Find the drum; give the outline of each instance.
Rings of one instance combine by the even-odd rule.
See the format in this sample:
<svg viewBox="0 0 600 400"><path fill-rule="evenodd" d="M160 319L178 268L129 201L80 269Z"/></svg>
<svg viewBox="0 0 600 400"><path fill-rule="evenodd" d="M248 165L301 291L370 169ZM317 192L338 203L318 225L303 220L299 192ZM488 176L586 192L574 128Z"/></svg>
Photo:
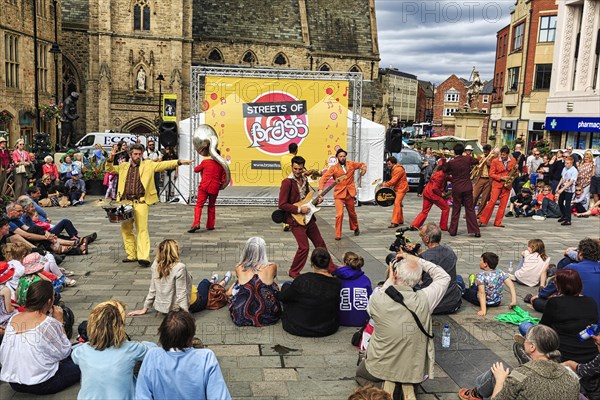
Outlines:
<svg viewBox="0 0 600 400"><path fill-rule="evenodd" d="M384 207L394 206L393 205L395 201L396 195L394 190L388 187L380 187L381 183L376 189L375 196L375 200L378 205Z"/></svg>
<svg viewBox="0 0 600 400"><path fill-rule="evenodd" d="M111 223L121 223L129 220L134 218L134 211L132 206L128 205L123 205L119 206L113 206L103 207L107 214L107 217Z"/></svg>

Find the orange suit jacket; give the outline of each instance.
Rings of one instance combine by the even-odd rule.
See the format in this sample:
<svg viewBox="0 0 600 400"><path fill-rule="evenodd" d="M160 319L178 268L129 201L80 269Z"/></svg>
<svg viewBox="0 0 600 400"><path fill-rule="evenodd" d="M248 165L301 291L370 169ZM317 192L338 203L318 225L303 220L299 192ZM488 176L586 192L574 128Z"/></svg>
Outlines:
<svg viewBox="0 0 600 400"><path fill-rule="evenodd" d="M395 164L392 169L391 174L391 179L382 185L384 187L389 187L393 188L395 192L405 192L405 193L409 191L409 187L406 176L405 169L399 164Z"/></svg>
<svg viewBox="0 0 600 400"><path fill-rule="evenodd" d="M347 175L348 178L345 179L336 184L334 188L334 199L341 199L349 197L356 197L356 189L354 181L354 172L359 169L366 171L366 164L360 162L346 161L346 173L339 163L332 166L324 173L319 183L319 190L323 189L327 181L332 177L336 179L343 175Z"/></svg>
<svg viewBox="0 0 600 400"><path fill-rule="evenodd" d="M509 155L508 163L506 168L504 167L504 163L499 157L494 159L493 160L491 165L489 174L491 179L493 180L492 187L500 188L504 186L504 181L501 180L501 178L508 175L510 171L516 163L516 161L513 157Z"/></svg>

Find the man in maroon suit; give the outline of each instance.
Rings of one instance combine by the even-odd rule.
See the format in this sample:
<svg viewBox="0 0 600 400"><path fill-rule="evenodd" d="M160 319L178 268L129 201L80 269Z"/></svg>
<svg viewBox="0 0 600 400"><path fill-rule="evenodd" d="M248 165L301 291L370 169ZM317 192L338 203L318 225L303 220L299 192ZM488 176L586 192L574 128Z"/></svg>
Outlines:
<svg viewBox="0 0 600 400"><path fill-rule="evenodd" d="M201 180L198 187L197 201L194 210L194 220L192 226L187 232L194 233L200 229L200 220L204 204L208 197L208 214L206 226L207 230L213 230L216 222L216 209L215 205L219 191L226 178L226 174L224 168L216 161L211 158L207 158L194 168L195 173L201 173Z"/></svg>
<svg viewBox="0 0 600 400"><path fill-rule="evenodd" d="M288 274L290 277L295 278L299 276L301 271L305 265L309 254L309 238L316 249L318 247L327 248L321 235L314 214L306 225L300 225L292 216L292 214L307 214L310 210L308 206L299 207L293 204L305 198L310 190L307 179L303 173L304 171L305 159L299 156L294 156L291 161L292 167L292 176L283 180L280 189L278 207L285 212L285 222L290 225L290 229L298 244L298 248ZM328 269L331 274L337 269L331 260ZM322 200L323 199L319 199L319 204Z"/></svg>
<svg viewBox="0 0 600 400"><path fill-rule="evenodd" d="M450 227L448 231L451 236L456 236L461 212L461 207L464 205L466 213L467 229L469 234L474 234L476 238L481 236L474 208L473 197L473 187L470 178L470 173L471 167L478 164L478 160L470 156L463 155L464 149L464 145L458 142L454 147L455 157L446 164L445 171L452 176L452 191L453 203Z"/></svg>

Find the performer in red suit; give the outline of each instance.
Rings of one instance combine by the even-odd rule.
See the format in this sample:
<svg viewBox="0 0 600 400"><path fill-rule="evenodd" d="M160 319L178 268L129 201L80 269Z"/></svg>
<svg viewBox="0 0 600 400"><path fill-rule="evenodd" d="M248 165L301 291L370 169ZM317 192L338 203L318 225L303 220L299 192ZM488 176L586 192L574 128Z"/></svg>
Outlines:
<svg viewBox="0 0 600 400"><path fill-rule="evenodd" d="M516 162L514 158L510 156L510 151L507 146L503 146L500 151L500 157L493 160L491 165L489 174L492 181L492 188L490 198L483 212L480 217L480 221L481 225L487 225L495 207L496 202L500 197L500 204L494 222L494 226L503 227L502 221L504 216L504 213L510 196L511 186L505 189L504 184L508 178L509 174Z"/></svg>
<svg viewBox="0 0 600 400"><path fill-rule="evenodd" d="M304 225L300 225L292 216L292 214L306 214L311 210L306 205L300 208L293 204L305 198L309 190L308 181L304 173L305 158L298 156L292 157L292 176L283 180L280 189L278 207L285 212L285 222L290 225L290 229L298 244L298 248L288 274L291 278L297 278L308 260L309 248L308 240L310 239L315 247L327 248L316 223L316 218L314 214L308 224ZM335 264L331 261L328 269L330 273L334 272L336 268Z"/></svg>
<svg viewBox="0 0 600 400"><path fill-rule="evenodd" d="M201 173L201 180L198 187L197 201L194 210L194 221L188 233L194 233L200 229L200 221L203 207L208 197L208 214L206 226L207 230L213 230L216 222L216 208L215 206L218 194L222 184L226 179L226 174L224 168L216 161L211 158L206 158L193 169L195 173Z"/></svg>
<svg viewBox="0 0 600 400"><path fill-rule="evenodd" d="M453 201L451 221L450 226L448 231L451 236L456 236L461 212L461 208L464 204L466 214L467 228L469 234L474 234L476 238L481 236L474 209L473 198L473 187L470 178L470 171L471 167L478 164L478 160L470 156L463 155L464 149L464 145L458 142L453 149L456 156L446 164L445 171L452 176L452 195Z"/></svg>
<svg viewBox="0 0 600 400"><path fill-rule="evenodd" d="M421 227L427 218L429 212L434 204L441 210L441 216L439 224L441 230L448 231L448 220L450 208L444 195L446 187L447 179L446 174L443 169L446 161L445 159L441 159L441 164L436 167L430 179L423 192L423 206L422 210L411 224L411 227L416 230Z"/></svg>

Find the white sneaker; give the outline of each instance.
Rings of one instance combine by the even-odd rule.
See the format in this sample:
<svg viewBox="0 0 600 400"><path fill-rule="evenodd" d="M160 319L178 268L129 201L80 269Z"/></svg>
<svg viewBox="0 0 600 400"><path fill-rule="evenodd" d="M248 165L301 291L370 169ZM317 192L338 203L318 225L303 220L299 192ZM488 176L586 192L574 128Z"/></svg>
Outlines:
<svg viewBox="0 0 600 400"><path fill-rule="evenodd" d="M225 285L227 285L230 279L232 274L231 275L231 271L227 271L223 279L225 283Z"/></svg>
<svg viewBox="0 0 600 400"><path fill-rule="evenodd" d="M65 286L70 287L74 286L76 284L76 280L68 278L66 278L65 281Z"/></svg>
<svg viewBox="0 0 600 400"><path fill-rule="evenodd" d="M210 279L212 283L217 283L219 279L219 275L217 274L213 274Z"/></svg>
<svg viewBox="0 0 600 400"><path fill-rule="evenodd" d="M534 215L533 214L532 219L538 221L543 221L547 219L545 218L547 217L538 215Z"/></svg>
<svg viewBox="0 0 600 400"><path fill-rule="evenodd" d="M77 200L74 200L70 203L74 206L79 204L79 201Z"/></svg>
<svg viewBox="0 0 600 400"><path fill-rule="evenodd" d="M72 271L67 270L64 268L60 267L59 269L63 275L69 277L74 275L76 274Z"/></svg>

